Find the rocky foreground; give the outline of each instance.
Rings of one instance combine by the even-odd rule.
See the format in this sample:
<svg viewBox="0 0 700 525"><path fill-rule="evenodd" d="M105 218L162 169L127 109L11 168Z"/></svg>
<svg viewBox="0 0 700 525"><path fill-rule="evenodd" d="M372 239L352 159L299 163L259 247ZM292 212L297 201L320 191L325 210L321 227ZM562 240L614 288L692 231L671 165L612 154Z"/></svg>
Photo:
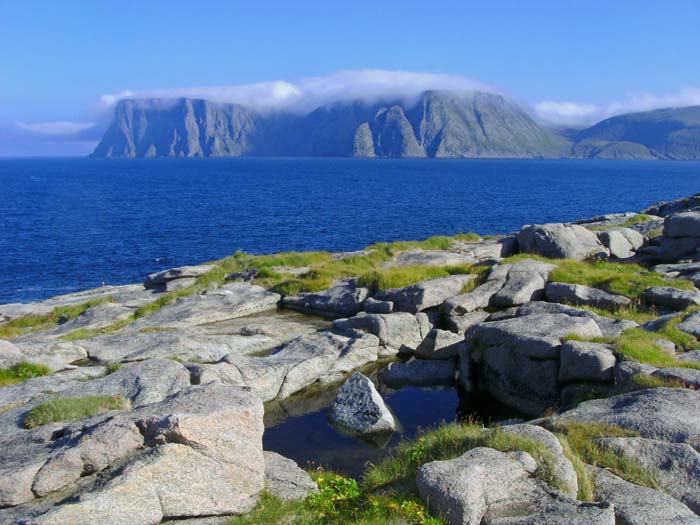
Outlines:
<svg viewBox="0 0 700 525"><path fill-rule="evenodd" d="M523 414L523 421L495 428L457 426L455 432L475 432L451 454L414 445L409 479L390 478L371 484L383 466L368 474L363 490L390 491L422 501L431 513L406 515L394 523L500 524L700 524L700 290L700 195L631 213L607 215L571 224L528 225L515 235L485 239L469 236L375 246L356 253L243 256L150 274L142 285L109 286L35 303L0 305L0 408L0 523L45 524L90 524L225 523L228 517L253 512L262 497L298 502L319 491L316 482L292 461L262 449L264 418L296 393L343 383L328 410L329 421L348 434L371 435L391 433L400 425L385 404L376 384L361 372L374 368L383 387L452 385L466 395L487 395Z"/></svg>

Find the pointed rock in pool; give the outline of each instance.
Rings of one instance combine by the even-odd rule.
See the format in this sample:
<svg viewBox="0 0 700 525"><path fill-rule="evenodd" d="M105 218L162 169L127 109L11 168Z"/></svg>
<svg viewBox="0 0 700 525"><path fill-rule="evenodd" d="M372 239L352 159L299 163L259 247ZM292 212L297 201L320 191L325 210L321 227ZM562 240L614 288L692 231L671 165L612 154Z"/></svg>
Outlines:
<svg viewBox="0 0 700 525"><path fill-rule="evenodd" d="M389 410L372 382L367 377L360 373L355 373L344 383L329 410L329 417L335 424L348 431L358 434L367 434L394 431L397 426L393 416Z"/></svg>

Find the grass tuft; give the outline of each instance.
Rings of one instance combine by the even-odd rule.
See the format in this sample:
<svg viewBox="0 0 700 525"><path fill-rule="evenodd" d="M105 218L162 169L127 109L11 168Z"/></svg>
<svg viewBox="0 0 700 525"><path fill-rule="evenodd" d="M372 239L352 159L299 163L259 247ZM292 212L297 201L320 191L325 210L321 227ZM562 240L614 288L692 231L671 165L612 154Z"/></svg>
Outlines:
<svg viewBox="0 0 700 525"><path fill-rule="evenodd" d="M467 265L447 266L441 267L418 265L412 265L410 266L400 266L377 269L366 273L360 276L358 280L359 285L368 288L374 292L392 288L400 288L421 282L430 279L438 278L458 274L470 274L473 266Z"/></svg>
<svg viewBox="0 0 700 525"><path fill-rule="evenodd" d="M24 427L29 429L34 428L53 422L66 421L80 419L111 410L120 410L129 408L129 403L119 396L106 397L102 396L86 396L84 397L66 397L53 399L40 404L28 411L23 420Z"/></svg>
<svg viewBox="0 0 700 525"><path fill-rule="evenodd" d="M582 462L610 470L621 478L636 484L653 488L658 488L657 482L649 472L639 466L636 462L602 447L595 442L596 438L611 437L635 437L636 433L616 426L598 423L576 422L567 423L559 422L554 425L554 431L565 438L564 442L568 444L570 452L576 455ZM584 494L587 498L590 494ZM585 488L586 493L589 488Z"/></svg>
<svg viewBox="0 0 700 525"><path fill-rule="evenodd" d="M49 368L43 365L39 365L26 362L21 362L5 369L0 369L0 387L4 387L9 385L18 383L28 379L46 375L50 372Z"/></svg>

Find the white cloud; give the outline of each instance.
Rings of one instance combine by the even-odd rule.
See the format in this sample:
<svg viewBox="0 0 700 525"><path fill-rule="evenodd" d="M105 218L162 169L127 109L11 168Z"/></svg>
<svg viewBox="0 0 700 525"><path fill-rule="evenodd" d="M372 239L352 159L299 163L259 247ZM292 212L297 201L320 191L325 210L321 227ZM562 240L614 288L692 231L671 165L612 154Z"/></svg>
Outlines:
<svg viewBox="0 0 700 525"><path fill-rule="evenodd" d="M308 111L322 105L335 102L361 100L370 101L394 98L410 99L429 89L442 89L456 91L495 91L482 83L462 76L428 73L365 69L361 70L343 70L322 76L303 78L295 82L280 80L259 83L224 86L157 89L137 92L126 91L116 94L102 96L101 101L108 106L123 98L159 98L170 99L183 97L202 98L213 101L243 104L260 110L279 109L292 109L300 111Z"/></svg>
<svg viewBox="0 0 700 525"><path fill-rule="evenodd" d="M52 136L63 136L74 135L91 128L95 126L95 123L91 122L52 121L48 122L34 123L17 122L16 125L19 129L41 135Z"/></svg>
<svg viewBox="0 0 700 525"><path fill-rule="evenodd" d="M564 101L553 101L547 100L534 103L535 114L543 121L556 124L569 125L590 124L615 115L671 107L680 107L696 105L700 105L700 88L687 87L681 89L676 93L658 95L646 92L628 94L624 99L603 104L584 103Z"/></svg>
<svg viewBox="0 0 700 525"><path fill-rule="evenodd" d="M574 124L589 119L600 111L596 105L592 104L567 101L550 101L548 100L539 102L535 104L535 112L537 116L543 120L561 124Z"/></svg>
<svg viewBox="0 0 700 525"><path fill-rule="evenodd" d="M657 95L649 93L636 93L628 95L625 101L617 102L613 102L608 105L606 109L606 115L611 115L623 113L648 110L669 107L679 107L696 105L700 105L700 88L686 87L681 89L678 93L673 94Z"/></svg>

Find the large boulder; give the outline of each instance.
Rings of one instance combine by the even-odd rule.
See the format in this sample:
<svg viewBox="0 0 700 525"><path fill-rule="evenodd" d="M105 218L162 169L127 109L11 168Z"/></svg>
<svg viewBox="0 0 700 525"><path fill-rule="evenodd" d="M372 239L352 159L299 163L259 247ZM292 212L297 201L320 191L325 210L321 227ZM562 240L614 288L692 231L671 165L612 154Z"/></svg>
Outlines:
<svg viewBox="0 0 700 525"><path fill-rule="evenodd" d="M670 238L684 238L688 237L695 238L700 238L700 212L694 211L688 211L674 214L666 217L664 223L663 236Z"/></svg>
<svg viewBox="0 0 700 525"><path fill-rule="evenodd" d="M700 306L700 293L696 290L683 290L671 287L659 286L653 286L645 289L645 297L647 301L653 305L664 308L668 308L674 310L683 310L691 306Z"/></svg>
<svg viewBox="0 0 700 525"><path fill-rule="evenodd" d="M389 289L378 292L375 297L380 300L393 302L395 310L413 313L419 312L442 304L446 299L458 295L469 282L477 277L473 275L464 275L458 274L429 280L402 288Z"/></svg>
<svg viewBox="0 0 700 525"><path fill-rule="evenodd" d="M457 358L459 353L462 348L466 347L464 336L453 332L439 329L432 329L416 349L415 356L421 359L448 359Z"/></svg>
<svg viewBox="0 0 700 525"><path fill-rule="evenodd" d="M644 238L642 234L637 231L630 228L616 228L598 233L598 237L602 243L608 250L613 257L622 259L632 257L635 253L644 243Z"/></svg>
<svg viewBox="0 0 700 525"><path fill-rule="evenodd" d="M617 455L625 457L652 475L663 491L680 501L696 513L700 513L700 453L689 445L636 437L625 438L603 438L596 440L598 444L612 451Z"/></svg>
<svg viewBox="0 0 700 525"><path fill-rule="evenodd" d="M617 523L627 525L700 525L700 518L685 505L662 492L626 481L603 468L588 467L593 481L595 499L601 501L610 502L613 506Z"/></svg>
<svg viewBox="0 0 700 525"><path fill-rule="evenodd" d="M419 493L432 512L443 517L449 525L479 525L483 523L531 523L535 524L558 523L574 525L615 525L613 510L609 507L582 503L555 492L545 484L532 476L537 466L532 457L524 452L503 453L489 448L478 447L453 460L429 462L419 469L416 482Z"/></svg>
<svg viewBox="0 0 700 525"><path fill-rule="evenodd" d="M700 238L694 237L672 238L665 237L661 239L657 256L661 261L671 263L677 262L682 259L693 258L697 257L700 246Z"/></svg>
<svg viewBox="0 0 700 525"><path fill-rule="evenodd" d="M559 381L563 382L580 381L613 381L613 372L616 362L616 358L612 351L604 345L593 343L573 341L568 341L561 346L560 359Z"/></svg>
<svg viewBox="0 0 700 525"><path fill-rule="evenodd" d="M317 485L311 478L307 472L302 469L292 460L274 452L266 451L263 453L265 461L265 488L271 494L281 499L289 501L300 500L304 499L313 493L318 493L318 489Z"/></svg>
<svg viewBox="0 0 700 525"><path fill-rule="evenodd" d="M26 437L16 436L12 449L3 446L0 467L12 466L16 470L19 455L35 472L33 476L27 475L11 489L16 492L25 487L32 497L60 491L69 499L60 498L18 509L18 515L33 516L30 523L59 525L75 523L147 525L171 518L237 514L251 510L264 487L265 467L262 451L263 404L247 390L223 385L208 385L204 387L191 387L161 402L128 412L102 415L62 426L59 433L54 428L53 441L42 439L43 428L26 432ZM82 482L81 477L100 472L98 477ZM7 502L7 492L0 497Z"/></svg>
<svg viewBox="0 0 700 525"><path fill-rule="evenodd" d="M692 335L697 338L700 337L700 312L694 312L685 317L683 321L676 326L677 329L686 333Z"/></svg>
<svg viewBox="0 0 700 525"><path fill-rule="evenodd" d="M547 314L564 314L573 317L580 317L592 319L598 326L603 336L612 338L617 337L625 330L639 326L636 322L624 319L616 319L602 316L588 310L581 309L570 306L557 303L552 303L536 301L522 306L517 310L515 315L519 317L528 315Z"/></svg>
<svg viewBox="0 0 700 525"><path fill-rule="evenodd" d="M552 423L582 421L615 425L635 431L642 437L676 443L685 443L700 451L700 392L682 388L650 388L602 399L598 399L582 403L573 409L551 418Z"/></svg>
<svg viewBox="0 0 700 525"><path fill-rule="evenodd" d="M282 302L284 307L315 314L342 316L353 316L362 310L364 302L369 297L369 289L362 287L358 287L354 279L340 282L330 288L319 292L307 293L285 297Z"/></svg>
<svg viewBox="0 0 700 525"><path fill-rule="evenodd" d="M489 305L496 307L507 307L526 303L544 298L545 290L550 272L556 267L550 264L526 259L512 264L508 270L505 281L501 289L490 298Z"/></svg>
<svg viewBox="0 0 700 525"><path fill-rule="evenodd" d="M465 314L489 306L491 299L504 285L509 271L512 265L508 264L504 264L495 266L489 271L486 282L468 292L451 297L444 302L442 308L446 314L452 316Z"/></svg>
<svg viewBox="0 0 700 525"><path fill-rule="evenodd" d="M553 302L574 305L582 305L591 306L602 309L614 310L631 304L631 300L625 296L608 293L600 289L577 284L553 282L547 285L546 290L546 297L548 301Z"/></svg>
<svg viewBox="0 0 700 525"><path fill-rule="evenodd" d="M469 357L474 360L482 388L501 402L529 415L537 416L547 409L558 405L560 397L559 374L559 361L560 349L564 338L571 335L577 335L582 338L601 337L601 331L592 319L558 314L548 315L532 315L491 322L482 323L471 328L465 336L472 349Z"/></svg>
<svg viewBox="0 0 700 525"><path fill-rule="evenodd" d="M532 225L525 226L518 234L518 244L521 252L537 254L545 257L567 259L582 260L607 252L595 233L582 226L573 224L551 223L552 224Z"/></svg>
<svg viewBox="0 0 700 525"><path fill-rule="evenodd" d="M444 386L451 386L454 382L456 371L456 364L454 360L434 360L430 361L418 359L414 359L405 363L399 362L390 363L381 373L382 382L391 388L400 388L408 386L417 387Z"/></svg>
<svg viewBox="0 0 700 525"><path fill-rule="evenodd" d="M405 312L396 312L387 314L369 314L361 313L353 317L333 320L333 329L341 333L358 330L372 334L378 337L381 344L388 348L409 353L415 349L421 342L423 338L419 319L415 315Z"/></svg>
<svg viewBox="0 0 700 525"><path fill-rule="evenodd" d="M554 434L540 426L525 424L510 425L502 426L499 430L507 434L515 435L529 440L536 441L544 445L551 454L553 459L553 474L559 483L561 490L571 497L576 497L578 490L578 480L576 472L570 460L565 456L564 451L558 438Z"/></svg>
<svg viewBox="0 0 700 525"><path fill-rule="evenodd" d="M355 373L344 383L330 407L328 414L329 419L344 430L356 434L367 434L389 432L396 430L396 423L393 416L370 379L360 373Z"/></svg>

